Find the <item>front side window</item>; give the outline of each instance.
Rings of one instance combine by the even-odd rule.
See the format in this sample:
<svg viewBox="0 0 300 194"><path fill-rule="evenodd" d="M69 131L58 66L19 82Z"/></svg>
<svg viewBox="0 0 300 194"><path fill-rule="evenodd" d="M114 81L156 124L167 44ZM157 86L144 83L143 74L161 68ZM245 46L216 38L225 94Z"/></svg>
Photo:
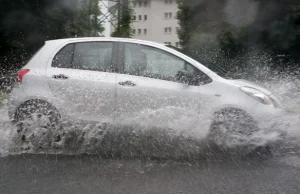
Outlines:
<svg viewBox="0 0 300 194"><path fill-rule="evenodd" d="M112 54L113 42L83 42L79 43L69 44L64 47L57 53L52 62L52 67L61 68L81 69L84 70L107 71L111 69Z"/></svg>
<svg viewBox="0 0 300 194"><path fill-rule="evenodd" d="M205 74L190 64L178 57L165 51L155 48L148 46L129 43L125 43L124 66L124 73L127 74L134 75L159 79L176 82L182 82L178 79L179 74L183 72L191 76L191 82L189 82L189 85L198 85L206 83L211 82L211 79Z"/></svg>

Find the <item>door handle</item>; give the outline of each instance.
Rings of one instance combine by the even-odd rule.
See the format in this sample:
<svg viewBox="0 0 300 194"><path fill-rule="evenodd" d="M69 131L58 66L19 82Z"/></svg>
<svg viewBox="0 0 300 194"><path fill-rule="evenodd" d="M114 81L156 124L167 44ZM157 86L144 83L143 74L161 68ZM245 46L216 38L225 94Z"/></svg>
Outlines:
<svg viewBox="0 0 300 194"><path fill-rule="evenodd" d="M57 79L62 79L63 80L68 79L68 76L67 76L63 74L58 74L60 75L53 75L52 78Z"/></svg>
<svg viewBox="0 0 300 194"><path fill-rule="evenodd" d="M136 84L130 81L126 81L124 82L119 82L119 85L126 86L132 86L132 87L136 86Z"/></svg>

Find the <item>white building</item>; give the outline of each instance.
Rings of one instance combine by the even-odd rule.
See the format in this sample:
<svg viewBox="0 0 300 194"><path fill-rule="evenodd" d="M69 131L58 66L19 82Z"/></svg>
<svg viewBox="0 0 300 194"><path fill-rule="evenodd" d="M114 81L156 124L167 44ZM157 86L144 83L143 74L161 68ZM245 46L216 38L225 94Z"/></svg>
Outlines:
<svg viewBox="0 0 300 194"><path fill-rule="evenodd" d="M173 46L180 47L177 32L179 28L178 20L176 18L177 12L178 10L176 0L131 0L131 6L134 11L134 21L132 25L133 33L133 38L152 41L167 44L169 44ZM109 13L109 9L113 9L116 4L115 2L108 0L103 0L100 2L101 10L103 15L102 18L105 18L103 26L105 27L105 32L104 30L103 35L109 37L114 30L113 25L109 22L110 20L115 26L117 25L116 21L111 21L116 17L117 13L113 15L106 17Z"/></svg>
<svg viewBox="0 0 300 194"><path fill-rule="evenodd" d="M133 38L153 41L166 44L169 44L173 46L180 47L177 32L179 28L178 20L176 18L178 7L176 0L138 0L132 2L132 7L134 10L134 21L132 25L133 31Z"/></svg>

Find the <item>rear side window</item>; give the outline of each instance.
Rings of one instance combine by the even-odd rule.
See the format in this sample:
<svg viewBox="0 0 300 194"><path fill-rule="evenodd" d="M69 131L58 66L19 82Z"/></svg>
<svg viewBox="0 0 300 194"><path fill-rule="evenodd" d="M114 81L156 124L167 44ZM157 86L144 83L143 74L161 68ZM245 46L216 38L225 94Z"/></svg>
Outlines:
<svg viewBox="0 0 300 194"><path fill-rule="evenodd" d="M105 71L109 71L111 68L113 44L112 42L87 42L83 43L78 43L75 45L73 63L73 68L78 69L86 70Z"/></svg>
<svg viewBox="0 0 300 194"><path fill-rule="evenodd" d="M52 67L63 68L79 69L83 70L104 71L110 71L112 64L113 42L83 42L81 43L68 44L57 53L52 62Z"/></svg>
<svg viewBox="0 0 300 194"><path fill-rule="evenodd" d="M74 51L74 48L75 44L68 44L57 53L52 62L52 67L63 68L71 68L72 66L72 59Z"/></svg>

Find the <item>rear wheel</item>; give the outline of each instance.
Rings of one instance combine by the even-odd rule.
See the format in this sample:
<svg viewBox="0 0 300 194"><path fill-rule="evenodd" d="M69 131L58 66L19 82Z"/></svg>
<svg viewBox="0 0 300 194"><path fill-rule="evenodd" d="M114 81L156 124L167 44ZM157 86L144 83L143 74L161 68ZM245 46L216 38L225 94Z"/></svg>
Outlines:
<svg viewBox="0 0 300 194"><path fill-rule="evenodd" d="M15 116L15 120L17 124L17 128L18 132L24 131L25 130L29 128L46 128L55 127L59 126L60 116L57 110L50 104L44 101L38 100L32 100L26 102L20 106L16 112Z"/></svg>

